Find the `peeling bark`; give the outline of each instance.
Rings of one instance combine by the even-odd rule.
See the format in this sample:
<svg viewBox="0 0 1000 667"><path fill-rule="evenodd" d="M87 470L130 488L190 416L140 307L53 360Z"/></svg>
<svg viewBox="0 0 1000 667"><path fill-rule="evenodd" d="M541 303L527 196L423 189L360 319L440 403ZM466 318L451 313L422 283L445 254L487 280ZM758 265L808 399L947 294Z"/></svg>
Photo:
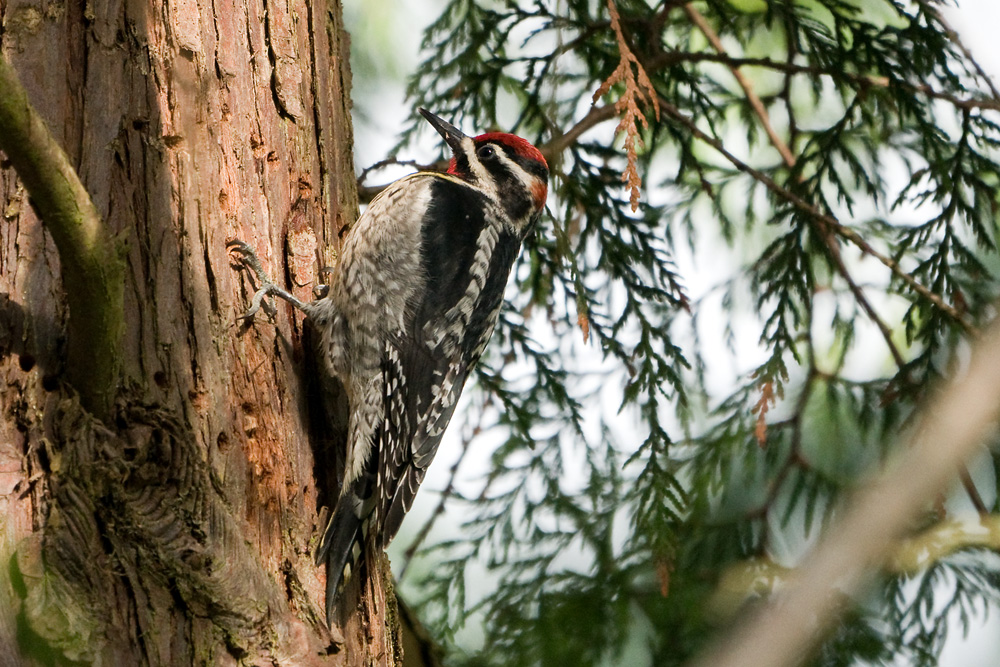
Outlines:
<svg viewBox="0 0 1000 667"><path fill-rule="evenodd" d="M275 324L237 325L252 287L230 263L225 241L238 236L256 248L270 273L308 300L319 268L332 263L342 235L357 216L349 100L350 76L340 5L297 0L95 0L85 3L0 0L0 48L75 169L108 229L125 247L124 307L126 324L120 364L122 392L110 418L100 421L79 403L67 363L68 314L57 249L8 161L0 161L0 499L0 558L9 577L0 580L0 665L66 660L109 665L251 664L298 665L397 664L401 659L386 561L353 582L359 605L331 634L322 617L324 572L313 565L310 547L322 508L334 500L344 407L326 399L300 316L280 304Z"/></svg>

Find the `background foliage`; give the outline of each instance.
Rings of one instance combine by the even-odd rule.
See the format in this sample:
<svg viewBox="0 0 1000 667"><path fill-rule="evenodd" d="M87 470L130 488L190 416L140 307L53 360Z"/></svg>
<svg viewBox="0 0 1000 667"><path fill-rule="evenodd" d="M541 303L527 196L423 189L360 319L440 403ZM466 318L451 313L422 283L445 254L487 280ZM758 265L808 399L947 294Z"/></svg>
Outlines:
<svg viewBox="0 0 1000 667"><path fill-rule="evenodd" d="M448 647L449 665L679 664L746 606L778 585L830 518L836 498L881 460L917 404L941 376L960 368L969 342L996 311L998 259L996 246L1000 96L929 0L719 0L647 2L450 0L423 37L422 60L409 80L408 108L426 107L464 128L513 130L543 146L553 172L548 216L526 248L496 335L450 432L462 438L433 510L395 561L405 594ZM944 638L998 603L998 545L972 535L997 512L998 452L993 448L957 477L953 497L929 500L924 525L816 656L815 664L936 664ZM414 116L394 155L416 139L420 124ZM362 186L376 187L378 170L365 172ZM448 529L440 518L461 518L461 530Z"/></svg>

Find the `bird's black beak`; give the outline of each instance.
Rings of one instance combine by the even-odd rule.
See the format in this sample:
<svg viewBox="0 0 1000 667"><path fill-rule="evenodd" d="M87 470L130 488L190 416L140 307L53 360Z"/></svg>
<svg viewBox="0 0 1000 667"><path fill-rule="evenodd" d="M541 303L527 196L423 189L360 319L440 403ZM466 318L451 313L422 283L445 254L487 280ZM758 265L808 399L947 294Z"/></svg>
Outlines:
<svg viewBox="0 0 1000 667"><path fill-rule="evenodd" d="M418 109L424 117L442 136L455 153L461 152L461 142L466 136L458 128L423 108Z"/></svg>

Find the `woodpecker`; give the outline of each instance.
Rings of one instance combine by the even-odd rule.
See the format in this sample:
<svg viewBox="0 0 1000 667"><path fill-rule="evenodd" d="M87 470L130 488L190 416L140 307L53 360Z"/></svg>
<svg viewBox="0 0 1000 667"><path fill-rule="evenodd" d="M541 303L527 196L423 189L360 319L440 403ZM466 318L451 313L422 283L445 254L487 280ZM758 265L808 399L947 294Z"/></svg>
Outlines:
<svg viewBox="0 0 1000 667"><path fill-rule="evenodd" d="M360 564L367 540L375 549L384 549L396 534L435 455L467 379L489 341L498 318L506 283L525 237L532 231L542 213L547 195L548 166L541 152L531 143L510 133L487 133L472 138L423 108L419 112L441 134L453 153L446 173L418 172L394 182L376 196L348 234L323 297L306 304L268 279L249 246L239 240L229 243L256 273L261 284L244 318L252 318L268 296L281 297L303 311L320 333L319 353L329 372L343 384L349 403L347 456L341 495L315 552L316 564L327 563L326 612L331 625L342 587Z"/></svg>

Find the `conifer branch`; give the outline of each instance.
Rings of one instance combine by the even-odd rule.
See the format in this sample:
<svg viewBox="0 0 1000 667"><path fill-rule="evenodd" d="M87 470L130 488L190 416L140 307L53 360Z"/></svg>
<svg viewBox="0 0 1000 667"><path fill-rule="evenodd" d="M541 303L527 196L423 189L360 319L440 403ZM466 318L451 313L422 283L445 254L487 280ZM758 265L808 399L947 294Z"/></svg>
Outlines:
<svg viewBox="0 0 1000 667"><path fill-rule="evenodd" d="M1000 169L991 148L1000 142L999 103L932 16L898 4L888 25L842 3L824 3L829 15L807 17L790 5L771 2L765 15L735 10L726 3L667 2L592 6L448 1L450 15L433 28L428 56L411 86L414 101L495 123L494 94L514 89L521 105L515 125L551 136L542 149L554 168L553 217L528 244L510 312L520 316L501 323L504 362L534 361L537 372L503 376L495 366L478 380L504 404L497 423L508 432L478 493L468 497L470 517L462 533L434 547L441 564L422 581L428 611L453 632L483 611L488 645L509 647L511 662L529 662L538 655L523 647L566 648L543 630L572 617L562 608L625 574L607 539L623 510L634 513L623 551L644 574L642 590L611 590L657 624L649 600L668 605L692 593L691 571L700 567L713 576L722 568L712 555L767 557L790 529L812 535L833 516L835 504L865 460L884 460L886 441L907 422L913 402L990 314L995 285L994 188ZM932 660L949 626L945 615L920 612L945 605L964 611L1000 591L975 558L935 565L958 570L953 601L929 585L914 595L895 595L904 582L894 573L875 594L901 622L874 624L867 608L838 625L824 651L855 661L873 643L895 658ZM596 435L582 433L573 400L588 372L545 361L577 349L564 336L583 312L604 362L624 377L619 409L650 434L641 442L618 442L609 428ZM709 298L686 304L671 262L703 253L718 232L737 255L756 250L743 243L741 223L751 244L770 239L749 273L736 270ZM719 353L701 315L721 309L734 386L710 386ZM875 221L869 233L854 211L911 206L932 211L922 225ZM748 137L768 136L783 161L761 167L728 144L749 125ZM856 352L884 339L896 369L868 368L859 380L845 377ZM564 489L566 452L577 438L587 441L587 488ZM469 604L464 577L471 556L502 581L484 597ZM629 213L638 178L617 182L630 161L635 175L664 184L636 216ZM570 663L611 650L603 634L599 647L580 633ZM655 123L639 77L639 66L671 119ZM767 44L770 58L734 57L765 45L753 37L759 28L787 38ZM755 338L766 359L747 377L744 334ZM869 254L886 267L866 284L853 257ZM899 191L881 167L902 159L911 182ZM615 117L619 135L611 145L584 134ZM737 313L748 292L766 312L748 322ZM559 347L539 351L531 336L549 324ZM875 299L879 295L901 295L910 304L904 315ZM776 95L762 95L757 75L783 80ZM580 99L603 87L610 98L581 111ZM643 117L622 128L629 93ZM569 542L580 568L570 572L559 566ZM825 318L833 316L833 349L823 350ZM876 340L853 326L865 318L876 324ZM673 335L689 313L692 341ZM963 481L973 506L983 507L975 485ZM949 128L961 114L967 131L959 138ZM722 67L732 69L742 88L729 87ZM707 45L694 26L709 26ZM547 317L528 316L541 303ZM832 442L832 433L849 434L843 443Z"/></svg>
<svg viewBox="0 0 1000 667"><path fill-rule="evenodd" d="M695 137L711 146L739 170L750 175L768 189L817 221L827 226L839 236L849 241L867 254L877 259L895 275L918 294L929 301L961 326L968 336L976 336L976 331L953 306L946 303L941 296L928 289L900 267L896 261L878 251L854 230L841 224L836 218L821 211L812 204L782 186L761 171L752 167L738 158L724 147L722 142L699 129L694 122L665 99L661 97L660 106Z"/></svg>
<svg viewBox="0 0 1000 667"><path fill-rule="evenodd" d="M649 129L649 124L640 106L652 106L657 122L660 117L658 96L645 70L630 48L623 32L617 8L613 0L607 0L607 5L611 20L611 26L615 34L620 54L620 60L617 68L601 85L593 95L593 104L609 92L614 85L624 84L625 90L613 106L621 119L615 133L625 135L624 148L627 160L627 167L621 179L630 189L630 204L634 213L638 208L642 180L638 170L638 146L643 144L636 121L640 122L644 129Z"/></svg>
<svg viewBox="0 0 1000 667"><path fill-rule="evenodd" d="M969 63L971 63L976 72L988 87L992 95L992 100L1000 105L1000 92L990 76L988 75L961 39L957 32L951 26L941 13L939 9L925 0L917 0L920 7L935 19L942 27L946 32L949 38L958 48Z"/></svg>
<svg viewBox="0 0 1000 667"><path fill-rule="evenodd" d="M684 62L688 63L711 62L721 64L730 68L759 67L787 74L800 74L811 78L828 77L835 81L849 82L861 89L872 87L879 88L897 87L908 92L921 94L933 99L944 100L958 109L973 109L1000 110L1000 97L962 97L936 89L926 83L916 84L899 80L892 80L884 76L855 73L811 65L771 59L766 57L741 57L708 52L670 51L654 57L644 63L648 72L657 72L668 66Z"/></svg>
<svg viewBox="0 0 1000 667"><path fill-rule="evenodd" d="M397 582L403 580L410 566L417 551L426 539L438 519L443 516L446 504L453 494L458 471L470 448L472 437L464 437L462 444L462 449L458 457L451 467L448 474L448 480L445 487L440 494L438 502L430 516L423 524L414 539L407 547L404 553L405 561L399 571ZM472 436L478 435L478 428Z"/></svg>
<svg viewBox="0 0 1000 667"><path fill-rule="evenodd" d="M774 129L766 108L749 81L743 74L738 66L730 64L729 69L744 92L748 101L761 123L772 144L781 156L786 165L791 169L796 165L796 159L787 145ZM705 36L714 49L722 56L728 56L719 36L692 3L686 3L684 7L685 12L693 23Z"/></svg>
<svg viewBox="0 0 1000 667"><path fill-rule="evenodd" d="M841 517L789 579L787 586L729 636L728 640L715 645L694 663L696 667L733 667L745 665L746 655L753 655L756 665L771 667L797 665L849 605L843 604L843 596L858 595L877 570L886 564L917 514L952 480L955 467L967 459L979 446L1000 412L1000 385L995 381L1000 374L1000 322L995 322L976 345L964 378L952 380L922 411L920 421L895 448L906 457L876 481L860 490L844 507Z"/></svg>
<svg viewBox="0 0 1000 667"><path fill-rule="evenodd" d="M821 232L827 252L837 272L846 283L859 306L863 310L870 321L876 325L898 369L902 370L905 366L905 359L892 337L892 330L877 313L860 286L854 279L844 261L838 244L830 234Z"/></svg>

